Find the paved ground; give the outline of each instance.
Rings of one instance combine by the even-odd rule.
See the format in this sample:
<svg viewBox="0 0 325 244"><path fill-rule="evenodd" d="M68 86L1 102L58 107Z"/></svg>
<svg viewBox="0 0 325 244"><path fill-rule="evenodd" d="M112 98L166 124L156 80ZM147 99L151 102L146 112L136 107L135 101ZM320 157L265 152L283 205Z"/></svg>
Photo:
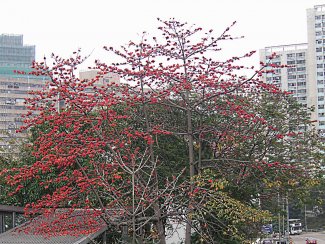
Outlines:
<svg viewBox="0 0 325 244"><path fill-rule="evenodd" d="M317 244L325 244L325 233L323 232L309 232L305 233L305 231L303 234L299 235L290 236L294 242L294 244L306 244L306 241L307 237L311 237L317 240Z"/></svg>

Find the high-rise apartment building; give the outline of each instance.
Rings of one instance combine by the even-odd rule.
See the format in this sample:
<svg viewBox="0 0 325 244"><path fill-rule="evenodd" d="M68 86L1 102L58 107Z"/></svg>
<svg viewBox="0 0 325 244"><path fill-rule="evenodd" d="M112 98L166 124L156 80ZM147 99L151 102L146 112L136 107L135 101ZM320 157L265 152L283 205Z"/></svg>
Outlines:
<svg viewBox="0 0 325 244"><path fill-rule="evenodd" d="M45 86L44 77L40 77L40 78L28 75L28 73L31 69L32 62L35 58L35 46L23 44L23 35L14 35L2 34L0 37L0 148L4 149L7 147L13 147L12 143L15 143L15 139L24 138L24 133L14 133L23 124L23 120L21 116L27 112L26 106L24 103L26 98L30 96L28 91L41 89ZM26 75L19 74L14 70L26 72Z"/></svg>
<svg viewBox="0 0 325 244"><path fill-rule="evenodd" d="M289 91L298 101L304 104L309 105L309 101L307 99L307 88L308 84L307 79L307 68L306 66L307 46L306 42L301 44L297 44L267 47L260 51L260 60L264 62L269 62L276 65L285 64L292 66L285 69L276 68L273 73L266 73L264 78L266 82L274 84L283 90ZM270 60L267 59L274 53L277 55Z"/></svg>
<svg viewBox="0 0 325 244"><path fill-rule="evenodd" d="M270 55L275 52L277 56L268 62L277 64L285 64L290 66L282 69L276 69L274 73L265 74L264 78L266 82L275 84L283 90L287 90L300 102L309 107L313 106L315 110L311 115L311 119L317 121L316 126L321 133L325 132L325 78L325 5L317 5L313 7L315 8L307 9L307 31L308 35L307 39L307 43L267 47L264 49L260 50L260 60L263 62L267 62Z"/></svg>
<svg viewBox="0 0 325 244"><path fill-rule="evenodd" d="M308 72L308 79L311 84L310 88L309 93L310 100L315 107L315 115L313 119L318 119L318 128L321 132L325 130L325 114L324 103L325 105L324 96L324 76L325 72L324 68L325 62L325 5L317 5L313 7L315 8L307 9L307 22L308 58L309 67Z"/></svg>

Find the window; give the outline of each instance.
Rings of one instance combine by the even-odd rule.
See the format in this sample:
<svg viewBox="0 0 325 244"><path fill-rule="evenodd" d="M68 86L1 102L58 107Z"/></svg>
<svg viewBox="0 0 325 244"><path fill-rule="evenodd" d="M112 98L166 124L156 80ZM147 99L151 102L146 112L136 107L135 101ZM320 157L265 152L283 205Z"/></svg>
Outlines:
<svg viewBox="0 0 325 244"><path fill-rule="evenodd" d="M273 80L277 81L281 80L281 77L280 76L276 76L272 78L274 79Z"/></svg>
<svg viewBox="0 0 325 244"><path fill-rule="evenodd" d="M320 105L318 105L318 109L324 109L324 104Z"/></svg>
<svg viewBox="0 0 325 244"><path fill-rule="evenodd" d="M288 79L296 79L296 75L288 75ZM322 74L323 74L323 73L322 72Z"/></svg>
<svg viewBox="0 0 325 244"><path fill-rule="evenodd" d="M287 54L287 58L294 58L295 56L295 54L290 53L292 54Z"/></svg>
<svg viewBox="0 0 325 244"><path fill-rule="evenodd" d="M318 93L323 93L324 92L324 88L318 88Z"/></svg>
<svg viewBox="0 0 325 244"><path fill-rule="evenodd" d="M323 80L319 80L318 79L317 84L324 84L324 81Z"/></svg>
<svg viewBox="0 0 325 244"><path fill-rule="evenodd" d="M323 72L317 72L317 76L323 76L324 75Z"/></svg>
<svg viewBox="0 0 325 244"><path fill-rule="evenodd" d="M305 64L305 60L297 60L297 64Z"/></svg>
<svg viewBox="0 0 325 244"><path fill-rule="evenodd" d="M324 96L319 96L318 99L318 101L324 101Z"/></svg>
<svg viewBox="0 0 325 244"><path fill-rule="evenodd" d="M318 116L321 117L325 117L325 114L323 113L318 113Z"/></svg>
<svg viewBox="0 0 325 244"><path fill-rule="evenodd" d="M297 67L297 71L305 71L306 69L306 67Z"/></svg>
<svg viewBox="0 0 325 244"><path fill-rule="evenodd" d="M321 15L316 15L315 18L315 20L320 20L322 18Z"/></svg>
<svg viewBox="0 0 325 244"><path fill-rule="evenodd" d="M305 53L297 53L296 56L299 57L305 57Z"/></svg>
<svg viewBox="0 0 325 244"><path fill-rule="evenodd" d="M289 61L288 59L287 63L288 65L292 65L296 63L295 62L294 60Z"/></svg>
<svg viewBox="0 0 325 244"><path fill-rule="evenodd" d="M316 44L322 44L322 40L316 40Z"/></svg>
<svg viewBox="0 0 325 244"><path fill-rule="evenodd" d="M298 79L302 79L306 78L306 75L304 74L300 74L302 75L298 75Z"/></svg>
<svg viewBox="0 0 325 244"><path fill-rule="evenodd" d="M316 37L317 36L319 36L323 33L320 31L319 31L315 32Z"/></svg>
<svg viewBox="0 0 325 244"><path fill-rule="evenodd" d="M296 68L289 68L287 69L288 73L293 72L297 71L296 70Z"/></svg>
<svg viewBox="0 0 325 244"><path fill-rule="evenodd" d="M296 83L288 83L289 88L290 87L292 87L296 86Z"/></svg>
<svg viewBox="0 0 325 244"><path fill-rule="evenodd" d="M301 94L306 93L306 89L301 89L297 90L297 93Z"/></svg>
<svg viewBox="0 0 325 244"><path fill-rule="evenodd" d="M306 82L297 82L297 86L306 86Z"/></svg>
<svg viewBox="0 0 325 244"><path fill-rule="evenodd" d="M24 103L25 101L25 99L21 98L17 98L16 101L18 103Z"/></svg>
<svg viewBox="0 0 325 244"><path fill-rule="evenodd" d="M322 52L322 47L317 47L316 50L316 52Z"/></svg>
<svg viewBox="0 0 325 244"><path fill-rule="evenodd" d="M323 68L323 64L317 64L317 68Z"/></svg>
<svg viewBox="0 0 325 244"><path fill-rule="evenodd" d="M325 121L321 121L320 120L319 125L325 125Z"/></svg>
<svg viewBox="0 0 325 244"><path fill-rule="evenodd" d="M320 28L321 27L321 23L316 23L315 26L315 28Z"/></svg>

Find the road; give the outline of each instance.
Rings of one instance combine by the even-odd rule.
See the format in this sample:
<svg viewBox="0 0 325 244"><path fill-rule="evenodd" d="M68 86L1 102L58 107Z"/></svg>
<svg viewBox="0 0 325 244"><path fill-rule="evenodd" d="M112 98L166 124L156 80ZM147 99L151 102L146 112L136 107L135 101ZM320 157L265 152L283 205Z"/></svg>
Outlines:
<svg viewBox="0 0 325 244"><path fill-rule="evenodd" d="M325 232L309 232L305 233L305 232L300 235L298 235L290 236L294 242L294 244L306 244L306 241L307 237L311 237L317 240L317 244L325 244Z"/></svg>

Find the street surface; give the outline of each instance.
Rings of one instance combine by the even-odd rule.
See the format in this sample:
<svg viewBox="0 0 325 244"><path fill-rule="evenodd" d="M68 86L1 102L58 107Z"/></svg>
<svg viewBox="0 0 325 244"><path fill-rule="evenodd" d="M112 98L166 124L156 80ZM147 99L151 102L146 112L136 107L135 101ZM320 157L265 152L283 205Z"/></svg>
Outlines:
<svg viewBox="0 0 325 244"><path fill-rule="evenodd" d="M306 244L306 241L307 237L311 237L317 240L317 244L325 244L325 232L308 232L306 233L304 232L300 235L292 235L290 236L294 242L294 244Z"/></svg>

